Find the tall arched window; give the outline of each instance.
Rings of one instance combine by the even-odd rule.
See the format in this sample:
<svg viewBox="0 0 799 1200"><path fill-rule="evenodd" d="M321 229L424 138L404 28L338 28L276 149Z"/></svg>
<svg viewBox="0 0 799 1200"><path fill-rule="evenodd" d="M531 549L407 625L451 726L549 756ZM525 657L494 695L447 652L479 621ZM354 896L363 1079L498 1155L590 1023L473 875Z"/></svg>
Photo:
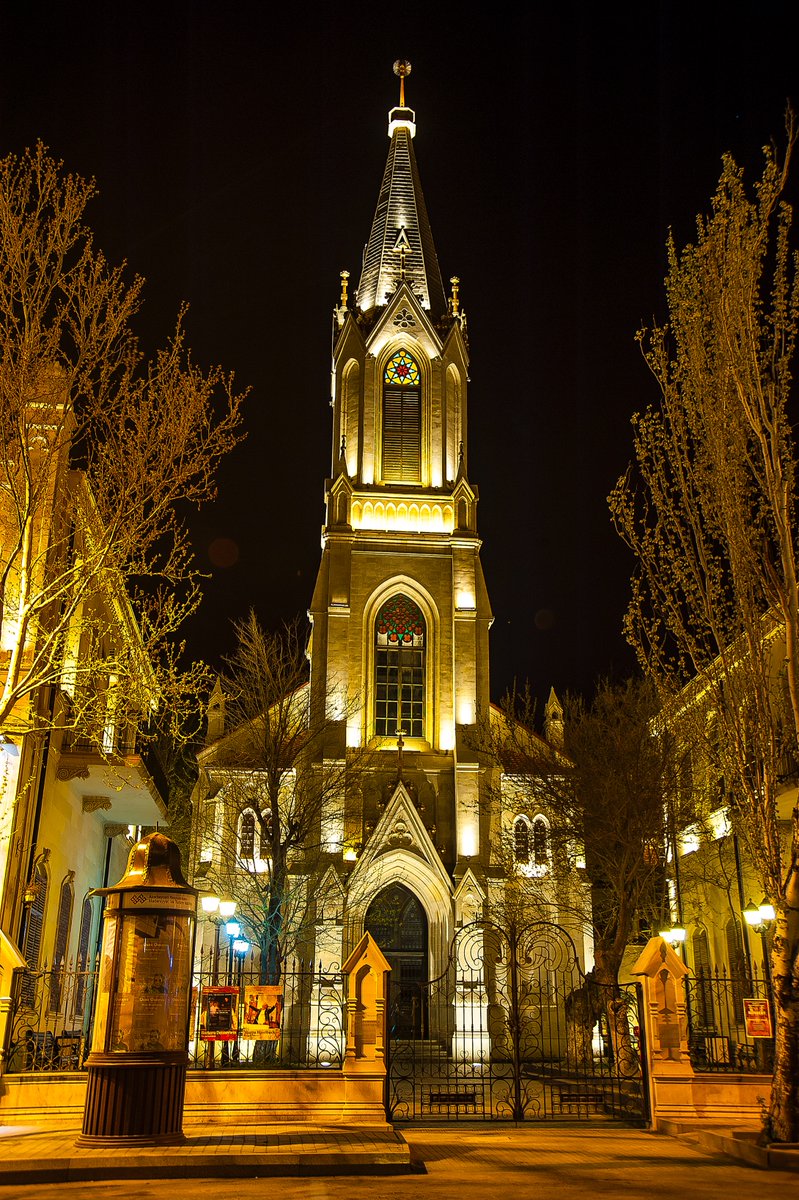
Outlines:
<svg viewBox="0 0 799 1200"><path fill-rule="evenodd" d="M82 906L81 919L78 942L76 997L76 1014L83 1016L90 967L89 962L89 949L92 921L92 912L91 903L88 898L84 898Z"/></svg>
<svg viewBox="0 0 799 1200"><path fill-rule="evenodd" d="M691 939L693 963L695 977L694 994L696 998L697 1015L699 1026L704 1029L714 1029L713 981L707 930L702 926L697 926Z"/></svg>
<svg viewBox="0 0 799 1200"><path fill-rule="evenodd" d="M378 736L395 737L401 729L405 737L424 738L425 648L425 622L419 607L405 595L395 595L379 609L375 624L375 731Z"/></svg>
<svg viewBox="0 0 799 1200"><path fill-rule="evenodd" d="M239 853L241 859L253 859L255 852L255 814L248 810L241 815L239 829Z"/></svg>
<svg viewBox="0 0 799 1200"><path fill-rule="evenodd" d="M24 977L21 996L23 1004L32 1005L36 991L36 978L34 973L39 972L42 937L46 907L49 880L44 862L40 861L35 865L33 875L33 898L27 914L22 952L29 968Z"/></svg>
<svg viewBox="0 0 799 1200"><path fill-rule="evenodd" d="M72 919L74 896L73 878L75 873L70 871L62 882L59 898L50 982L49 1008L51 1012L59 1012L61 1005L61 995L65 960L68 948Z"/></svg>
<svg viewBox="0 0 799 1200"><path fill-rule="evenodd" d="M395 353L386 365L383 382L382 459L382 478L387 481L406 482L421 482L421 378L418 363L403 349Z"/></svg>
<svg viewBox="0 0 799 1200"><path fill-rule="evenodd" d="M527 864L530 859L530 828L528 820L524 816L520 816L515 819L513 830L514 836L514 857L516 862L520 864Z"/></svg>

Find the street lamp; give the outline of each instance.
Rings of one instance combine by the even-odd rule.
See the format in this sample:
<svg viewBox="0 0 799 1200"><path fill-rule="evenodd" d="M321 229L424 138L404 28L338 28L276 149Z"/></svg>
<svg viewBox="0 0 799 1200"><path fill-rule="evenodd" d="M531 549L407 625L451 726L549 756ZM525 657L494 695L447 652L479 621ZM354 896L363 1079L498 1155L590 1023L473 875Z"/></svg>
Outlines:
<svg viewBox="0 0 799 1200"><path fill-rule="evenodd" d="M757 906L751 898L743 912L744 919L752 932L760 934L762 949L764 975L767 988L767 999L770 1013L772 1030L775 1029L775 1019L773 995L773 987L768 940L768 935L774 923L776 916L775 908L765 896Z"/></svg>
<svg viewBox="0 0 799 1200"><path fill-rule="evenodd" d="M687 935L685 928L679 925L675 925L659 931L659 936L669 943L676 952L685 942Z"/></svg>
<svg viewBox="0 0 799 1200"><path fill-rule="evenodd" d="M235 901L228 899L222 899L215 894L206 894L201 897L200 903L204 914L215 926L214 949L212 964L212 977L214 985L218 983L219 950L219 933L221 925L229 921L233 917L237 906Z"/></svg>

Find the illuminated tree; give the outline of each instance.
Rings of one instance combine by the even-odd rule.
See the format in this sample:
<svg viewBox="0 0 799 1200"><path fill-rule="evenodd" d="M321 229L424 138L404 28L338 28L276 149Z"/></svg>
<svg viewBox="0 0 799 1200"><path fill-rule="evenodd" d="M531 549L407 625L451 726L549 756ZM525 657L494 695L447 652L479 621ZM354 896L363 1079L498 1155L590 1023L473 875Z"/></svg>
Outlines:
<svg viewBox="0 0 799 1200"><path fill-rule="evenodd" d="M278 983L284 960L306 943L314 917L317 887L326 868L342 847L345 796L358 786L373 757L367 749L341 751L346 712L328 710L316 721L311 718L306 640L297 620L274 633L263 630L253 612L236 626L237 646L221 684L225 699L227 733L200 754L201 783L195 810L195 874L211 889L236 899L238 917L258 946L263 982Z"/></svg>
<svg viewBox="0 0 799 1200"><path fill-rule="evenodd" d="M562 752L554 753L548 744L530 734L535 715L529 691L512 694L504 701L504 721L494 722L490 756L513 778L516 795L528 791L533 806L542 808L549 816L553 869L569 880L559 891L559 908L593 933L594 964L582 1002L589 1029L604 1007L618 1053L629 1051L629 1034L619 977L625 952L644 927L660 926L668 912L665 863L675 828L695 819L694 797L680 786L680 766L687 747L657 723L659 707L654 687L643 681L632 680L620 686L602 680L590 704L579 697L567 697L564 707ZM574 879L574 868L579 862L581 882Z"/></svg>
<svg viewBox="0 0 799 1200"><path fill-rule="evenodd" d="M215 497L215 467L239 438L241 396L218 367L202 372L186 350L181 314L169 343L147 363L131 326L141 299L142 280L126 280L122 267L112 267L94 247L84 214L95 184L66 173L42 145L0 161L0 589L0 728L12 737L55 721L94 738L101 748L110 713L117 724L159 705L162 713L178 711L181 691L194 689L197 671L182 680L175 666L177 631L200 600L200 584L184 526L188 509ZM59 689L69 702L55 710L36 702L45 688Z"/></svg>
<svg viewBox="0 0 799 1200"><path fill-rule="evenodd" d="M609 498L616 527L638 558L625 631L643 666L672 700L672 719L678 724L697 714L714 728L714 753L734 824L778 913L772 951L777 1030L769 1132L779 1141L799 1139L799 816L779 808L786 753L795 750L799 733L799 609L795 507L796 454L788 411L799 310L796 258L790 248L791 210L783 199L796 132L793 114L788 112L785 156L767 146L763 173L749 196L741 169L726 155L709 217L698 217L696 242L680 249L669 239L666 287L670 323L638 335L660 391L660 403L634 418L634 463Z"/></svg>

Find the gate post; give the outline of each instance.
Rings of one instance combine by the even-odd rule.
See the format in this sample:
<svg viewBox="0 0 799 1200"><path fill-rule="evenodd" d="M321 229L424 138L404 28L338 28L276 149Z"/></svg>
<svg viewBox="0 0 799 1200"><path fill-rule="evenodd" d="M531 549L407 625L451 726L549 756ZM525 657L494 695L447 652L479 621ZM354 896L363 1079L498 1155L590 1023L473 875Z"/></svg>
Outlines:
<svg viewBox="0 0 799 1200"><path fill-rule="evenodd" d="M367 931L342 967L347 977L346 1023L346 1042L343 1066L344 1086L344 1118L373 1122L385 1120L386 1047L387 1035L387 983L391 968L372 936Z"/></svg>
<svg viewBox="0 0 799 1200"><path fill-rule="evenodd" d="M658 1117L695 1114L693 1091L694 1072L689 1055L685 978L691 972L664 938L657 936L650 939L631 972L642 980L643 1002L640 1018L645 1025L645 1043L648 1059L651 1122L656 1125Z"/></svg>

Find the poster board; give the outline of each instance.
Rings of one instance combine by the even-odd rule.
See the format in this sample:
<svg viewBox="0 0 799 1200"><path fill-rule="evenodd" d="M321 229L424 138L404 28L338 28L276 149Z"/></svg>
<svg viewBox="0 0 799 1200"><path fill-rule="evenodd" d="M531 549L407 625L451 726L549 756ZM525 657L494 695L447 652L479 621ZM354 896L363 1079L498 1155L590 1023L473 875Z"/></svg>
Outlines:
<svg viewBox="0 0 799 1200"><path fill-rule="evenodd" d="M243 1039L275 1041L279 1040L283 1005L283 988L278 985L249 985L244 988L244 1004L241 1034Z"/></svg>
<svg viewBox="0 0 799 1200"><path fill-rule="evenodd" d="M214 985L202 988L200 995L200 1041L235 1041L238 1035L238 1007L239 989L235 987Z"/></svg>
<svg viewBox="0 0 799 1200"><path fill-rule="evenodd" d="M773 1037L773 1030L770 1006L767 999L744 998L743 1001L745 1021L747 1036L751 1038L764 1038L769 1039Z"/></svg>

